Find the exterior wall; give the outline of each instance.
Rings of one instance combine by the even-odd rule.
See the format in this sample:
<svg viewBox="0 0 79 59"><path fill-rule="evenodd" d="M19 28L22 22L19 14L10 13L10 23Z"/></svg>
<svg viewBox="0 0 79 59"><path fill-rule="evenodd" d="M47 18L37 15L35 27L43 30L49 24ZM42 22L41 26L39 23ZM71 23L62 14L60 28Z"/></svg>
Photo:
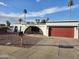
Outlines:
<svg viewBox="0 0 79 59"><path fill-rule="evenodd" d="M47 25L46 30L46 36L49 36L49 27Z"/></svg>
<svg viewBox="0 0 79 59"><path fill-rule="evenodd" d="M11 26L13 26L12 32L13 32L16 25L18 28L18 33L20 30L20 25L22 27L21 30L21 31L25 32L26 29L30 26L35 26L41 29L43 33L44 36L48 36L48 28L45 23L45 25L43 24L44 25L39 24L41 25L36 25L34 24L35 25L31 24L27 25L29 24L24 25L18 24L11 24Z"/></svg>
<svg viewBox="0 0 79 59"><path fill-rule="evenodd" d="M51 23L41 24L27 24L23 25L19 24L11 24L12 27L13 25L12 32L14 31L14 27L17 26L18 28L18 33L20 30L20 26L22 26L22 30L23 32L30 26L36 26L42 30L43 34L43 35L48 36L49 36L49 27L52 26L74 26L74 38L77 39L79 38L79 33L78 35L79 31L77 27L79 23L79 22L60 22L56 23L58 22L53 23L55 22Z"/></svg>
<svg viewBox="0 0 79 59"><path fill-rule="evenodd" d="M79 22L54 22L56 23L52 22L54 23L48 23L45 25L50 26L74 26L74 39L79 39L79 29L77 28L79 25L78 26Z"/></svg>
<svg viewBox="0 0 79 59"><path fill-rule="evenodd" d="M79 22L66 22L68 23L64 22L62 23L47 23L48 26L77 26Z"/></svg>
<svg viewBox="0 0 79 59"><path fill-rule="evenodd" d="M43 30L43 35L48 36L48 30L47 26L43 26L45 27L41 27L42 32Z"/></svg>
<svg viewBox="0 0 79 59"><path fill-rule="evenodd" d="M79 38L79 31L77 27L74 27L74 38L77 39Z"/></svg>
<svg viewBox="0 0 79 59"><path fill-rule="evenodd" d="M12 24L10 25L14 27L10 29L12 29L12 32L14 32L14 29L16 25L18 28L18 33L20 31L20 27L21 27L21 31L23 31L24 33L25 25L17 24Z"/></svg>
<svg viewBox="0 0 79 59"><path fill-rule="evenodd" d="M40 25L42 24L38 25L26 25L26 26L24 30L24 31L30 26L35 26L41 29L43 33L44 36L48 36L48 31L47 33L48 29L46 25Z"/></svg>

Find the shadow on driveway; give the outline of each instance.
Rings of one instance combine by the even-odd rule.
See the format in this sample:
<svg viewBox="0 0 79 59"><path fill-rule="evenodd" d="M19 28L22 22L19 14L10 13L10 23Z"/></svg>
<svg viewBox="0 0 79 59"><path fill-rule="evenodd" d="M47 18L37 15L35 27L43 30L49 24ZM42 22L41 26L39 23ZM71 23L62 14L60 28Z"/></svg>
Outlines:
<svg viewBox="0 0 79 59"><path fill-rule="evenodd" d="M21 47L21 41L19 36L17 35L19 34L6 33L8 34L3 33L5 34L0 35L0 45L3 45L8 46L6 45L11 46ZM39 42L44 38L40 37L37 37L29 36L25 35L27 36L23 36L23 41L22 39L23 43L22 41L22 47L29 48L33 46Z"/></svg>

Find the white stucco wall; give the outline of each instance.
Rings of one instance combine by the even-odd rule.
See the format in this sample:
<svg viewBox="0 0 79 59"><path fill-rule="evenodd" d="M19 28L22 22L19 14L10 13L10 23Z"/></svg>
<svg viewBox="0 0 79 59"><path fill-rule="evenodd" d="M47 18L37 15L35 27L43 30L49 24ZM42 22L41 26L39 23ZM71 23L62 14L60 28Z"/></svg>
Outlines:
<svg viewBox="0 0 79 59"><path fill-rule="evenodd" d="M21 31L23 31L24 33L25 25L17 24L11 24L12 27L13 25L12 32L14 32L14 29L16 25L18 28L18 33L20 31L20 27L21 27Z"/></svg>
<svg viewBox="0 0 79 59"><path fill-rule="evenodd" d="M24 31L30 26L35 26L41 29L43 33L43 35L48 36L48 31L47 33L48 30L46 25L45 24L42 24L38 25L26 25L26 26L24 30Z"/></svg>
<svg viewBox="0 0 79 59"><path fill-rule="evenodd" d="M11 26L13 26L12 32L13 32L16 25L18 28L18 33L20 30L20 25L21 27L21 31L23 31L23 32L30 26L35 26L41 29L43 33L44 36L48 36L48 29L46 24L41 24L37 25L35 24L31 24L27 25L29 24L24 25L18 24L11 24Z"/></svg>
<svg viewBox="0 0 79 59"><path fill-rule="evenodd" d="M48 36L49 36L49 26L73 26L74 28L74 38L77 39L79 38L79 31L77 27L79 23L79 22L65 22L67 23L64 22L62 23L52 23L40 24L27 24L23 25L19 24L12 24L10 25L14 27L17 26L18 28L18 32L20 29L20 26L22 26L22 29L21 29L23 32L30 26L36 26L42 30L43 34L43 35ZM13 30L14 32L14 29Z"/></svg>
<svg viewBox="0 0 79 59"><path fill-rule="evenodd" d="M79 32L77 27L74 27L74 39L78 39L79 34L77 33Z"/></svg>
<svg viewBox="0 0 79 59"><path fill-rule="evenodd" d="M53 23L48 23L45 25L50 26L73 26L74 28L74 39L79 39L79 29L77 28L79 23L79 22L60 22L56 23L57 22Z"/></svg>
<svg viewBox="0 0 79 59"><path fill-rule="evenodd" d="M79 22L65 22L61 23L63 22L59 22L57 23L46 23L46 25L51 26L77 26Z"/></svg>

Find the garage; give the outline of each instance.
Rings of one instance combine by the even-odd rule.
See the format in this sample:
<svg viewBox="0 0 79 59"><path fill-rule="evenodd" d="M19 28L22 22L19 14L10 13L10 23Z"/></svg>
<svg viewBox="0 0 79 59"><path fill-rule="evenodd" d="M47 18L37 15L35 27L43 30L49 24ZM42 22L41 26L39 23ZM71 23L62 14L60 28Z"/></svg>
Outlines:
<svg viewBox="0 0 79 59"><path fill-rule="evenodd" d="M74 27L69 27L71 26L67 27L69 26L65 27L67 26L56 26L52 27L49 27L49 36L53 36L60 37L65 37L74 38Z"/></svg>

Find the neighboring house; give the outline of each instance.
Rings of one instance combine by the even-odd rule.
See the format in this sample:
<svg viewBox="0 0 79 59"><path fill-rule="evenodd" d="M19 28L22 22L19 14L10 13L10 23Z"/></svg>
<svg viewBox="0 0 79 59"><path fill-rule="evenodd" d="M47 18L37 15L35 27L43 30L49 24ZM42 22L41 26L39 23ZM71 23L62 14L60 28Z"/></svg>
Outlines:
<svg viewBox="0 0 79 59"><path fill-rule="evenodd" d="M0 28L6 26L5 24L0 24Z"/></svg>
<svg viewBox="0 0 79 59"><path fill-rule="evenodd" d="M12 32L15 32L15 30L16 30L16 32L19 32L20 31L20 27L21 27L21 31L23 31L24 33L26 33L26 34L41 34L41 35L45 35L45 36L68 37L68 38L74 38L74 39L78 39L79 38L79 33L78 33L79 32L79 21L54 21L54 22L48 22L48 23L41 24L41 23L40 24L11 24L11 27L12 27ZM17 30L16 29L17 29Z"/></svg>
<svg viewBox="0 0 79 59"><path fill-rule="evenodd" d="M6 31L7 28L5 24L0 24L0 32L6 32L7 30Z"/></svg>

